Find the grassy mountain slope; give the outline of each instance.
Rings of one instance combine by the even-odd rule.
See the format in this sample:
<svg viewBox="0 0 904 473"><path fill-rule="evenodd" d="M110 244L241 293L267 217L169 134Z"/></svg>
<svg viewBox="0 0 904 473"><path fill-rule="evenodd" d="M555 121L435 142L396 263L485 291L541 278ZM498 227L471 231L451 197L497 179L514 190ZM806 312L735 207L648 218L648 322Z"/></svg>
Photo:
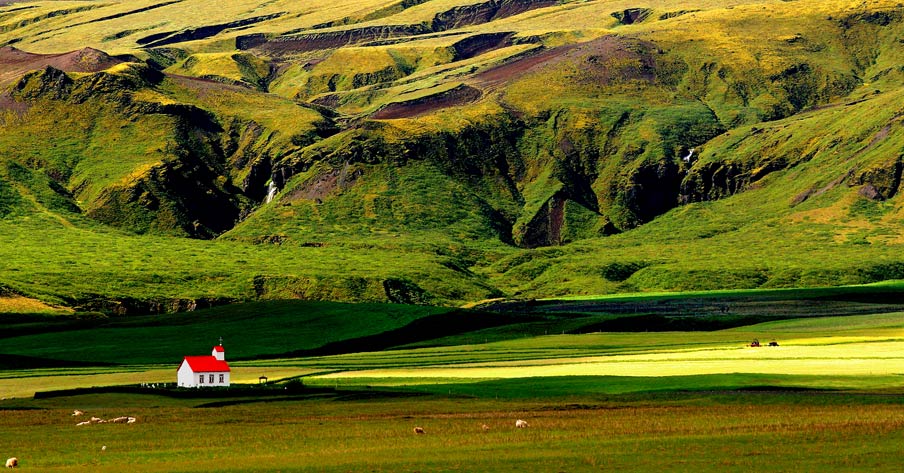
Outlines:
<svg viewBox="0 0 904 473"><path fill-rule="evenodd" d="M0 250L18 266L0 272L0 282L11 291L70 306L143 311L179 309L196 303L283 297L455 304L498 296L534 297L626 291L826 285L904 278L899 252L903 98L900 86L904 8L887 0L861 5L825 0L662 1L645 8L629 2L551 2L539 0L448 0L330 3L234 2L225 7L200 0L170 2L13 2L0 7L0 149L0 232L14 236ZM54 249L43 244L52 233Z"/></svg>

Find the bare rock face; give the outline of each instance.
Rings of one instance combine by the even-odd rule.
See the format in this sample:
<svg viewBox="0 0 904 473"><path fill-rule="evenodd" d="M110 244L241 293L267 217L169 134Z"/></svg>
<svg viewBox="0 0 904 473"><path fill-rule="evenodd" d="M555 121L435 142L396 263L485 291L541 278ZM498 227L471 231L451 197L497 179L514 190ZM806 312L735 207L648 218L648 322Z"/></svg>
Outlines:
<svg viewBox="0 0 904 473"><path fill-rule="evenodd" d="M181 160L166 163L152 169L126 187L113 187L106 189L88 212L90 217L113 226L124 227L134 231L177 234L195 238L212 238L232 227L241 213L241 202L237 197L237 189L224 188L216 185L218 175L200 156L194 156L190 153Z"/></svg>
<svg viewBox="0 0 904 473"><path fill-rule="evenodd" d="M285 35L272 38L259 34L240 36L236 39L236 47L241 50L256 49L276 56L302 52L336 48L348 45L380 40L397 37L417 35L429 33L429 29L419 25L386 25L350 29L338 31L331 31Z"/></svg>
<svg viewBox="0 0 904 473"><path fill-rule="evenodd" d="M487 2L457 7L438 14L434 18L431 24L433 31L442 31L472 25L480 24L514 15L538 8L555 5L556 1L544 0L492 0Z"/></svg>
<svg viewBox="0 0 904 473"><path fill-rule="evenodd" d="M867 184L862 186L858 192L859 195L868 199L876 201L883 200L883 196L872 184Z"/></svg>
<svg viewBox="0 0 904 473"><path fill-rule="evenodd" d="M67 95L74 82L65 72L50 66L46 66L43 70L31 73L22 78L12 89L12 95L17 99L24 100L42 97L54 99L60 99Z"/></svg>
<svg viewBox="0 0 904 473"><path fill-rule="evenodd" d="M529 248L558 245L562 243L562 231L565 224L564 212L567 200L562 193L558 193L543 204L527 225L517 234L513 235L515 243L522 247Z"/></svg>
<svg viewBox="0 0 904 473"><path fill-rule="evenodd" d="M904 165L901 161L902 157L882 165L878 165L861 172L854 182L863 186L859 191L860 195L873 200L884 200L892 198L897 194L900 187Z"/></svg>
<svg viewBox="0 0 904 473"><path fill-rule="evenodd" d="M683 176L677 164L673 161L662 161L657 163L642 166L631 176L624 192L625 206L632 211L639 224L645 223L677 206L680 184Z"/></svg>
<svg viewBox="0 0 904 473"><path fill-rule="evenodd" d="M628 25L642 22L652 14L652 10L648 8L629 8L622 11L613 12L612 15L621 25Z"/></svg>

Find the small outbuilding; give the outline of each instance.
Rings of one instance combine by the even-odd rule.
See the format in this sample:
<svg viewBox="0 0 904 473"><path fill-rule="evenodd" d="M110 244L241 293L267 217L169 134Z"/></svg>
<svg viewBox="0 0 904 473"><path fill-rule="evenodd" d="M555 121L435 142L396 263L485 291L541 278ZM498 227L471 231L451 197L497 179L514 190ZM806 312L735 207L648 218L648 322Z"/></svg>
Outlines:
<svg viewBox="0 0 904 473"><path fill-rule="evenodd" d="M211 356L185 356L177 372L177 383L178 387L203 387L207 386L216 387L230 386L230 368L228 364L225 360L225 352L222 344L213 347Z"/></svg>

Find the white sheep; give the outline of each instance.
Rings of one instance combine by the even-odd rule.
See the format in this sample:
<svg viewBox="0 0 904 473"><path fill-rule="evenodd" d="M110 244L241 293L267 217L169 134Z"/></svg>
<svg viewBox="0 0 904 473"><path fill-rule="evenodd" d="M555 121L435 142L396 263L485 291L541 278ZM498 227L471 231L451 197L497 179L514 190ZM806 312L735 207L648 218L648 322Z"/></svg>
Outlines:
<svg viewBox="0 0 904 473"><path fill-rule="evenodd" d="M76 426L80 426L89 425L91 424L91 421L84 421L76 424Z"/></svg>
<svg viewBox="0 0 904 473"><path fill-rule="evenodd" d="M136 422L138 420L134 417L128 417L127 424L132 424Z"/></svg>
<svg viewBox="0 0 904 473"><path fill-rule="evenodd" d="M526 428L529 426L527 422L523 420L519 419L520 420L516 420L515 424L516 428Z"/></svg>
<svg viewBox="0 0 904 473"><path fill-rule="evenodd" d="M414 426L413 432L416 434L425 434L425 430L421 427L417 426L415 428Z"/></svg>
<svg viewBox="0 0 904 473"><path fill-rule="evenodd" d="M18 466L18 461L17 457L12 457L6 460L6 468L17 468Z"/></svg>
<svg viewBox="0 0 904 473"><path fill-rule="evenodd" d="M74 410L72 414L72 416L79 416L84 415L84 412L80 410Z"/></svg>
<svg viewBox="0 0 904 473"><path fill-rule="evenodd" d="M128 421L129 417L123 416L119 417L117 417L111 420L110 422L117 423L125 423Z"/></svg>

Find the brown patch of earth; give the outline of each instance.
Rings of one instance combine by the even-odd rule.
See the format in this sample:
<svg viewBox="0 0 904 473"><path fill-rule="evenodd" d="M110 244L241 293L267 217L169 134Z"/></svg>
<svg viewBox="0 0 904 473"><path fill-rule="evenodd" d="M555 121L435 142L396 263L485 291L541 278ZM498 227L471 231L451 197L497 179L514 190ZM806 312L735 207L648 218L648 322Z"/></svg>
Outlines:
<svg viewBox="0 0 904 473"><path fill-rule="evenodd" d="M326 197L338 191L344 190L353 184L362 174L362 170L355 170L350 172L349 166L347 165L339 169L333 169L327 172L307 181L286 196L285 201L307 200L319 203Z"/></svg>
<svg viewBox="0 0 904 473"><path fill-rule="evenodd" d="M29 108L28 103L20 102L16 101L11 98L8 92L3 92L5 93L0 93L0 110L5 111L9 111L14 112L21 115L26 112Z"/></svg>
<svg viewBox="0 0 904 473"><path fill-rule="evenodd" d="M250 87L245 85L239 85L222 82L208 78L194 77L175 74L166 74L167 77L175 82L179 85L186 88L191 89L201 97L205 97L210 94L214 94L225 91L241 93L247 93Z"/></svg>
<svg viewBox="0 0 904 473"><path fill-rule="evenodd" d="M340 96L337 94L329 94L324 96L318 97L310 102L319 106L326 107L331 109L335 109L339 107L340 103Z"/></svg>
<svg viewBox="0 0 904 473"><path fill-rule="evenodd" d="M568 45L550 49L539 48L532 51L532 54L522 55L513 60L504 63L490 68L474 76L478 84L490 86L513 80L543 65L564 54L568 51L576 47L576 45Z"/></svg>
<svg viewBox="0 0 904 473"><path fill-rule="evenodd" d="M549 49L538 48L509 61L474 75L471 84L475 86L462 85L445 92L409 101L389 104L374 113L371 117L377 119L409 118L432 112L439 109L461 105L475 101L485 94L481 91L516 80L525 75L539 72L562 63L575 64L582 74L573 80L596 85L604 85L619 81L629 81L634 80L651 81L655 79L655 68L650 50L652 46L647 43L611 36L607 36L584 43L575 44Z"/></svg>
<svg viewBox="0 0 904 473"><path fill-rule="evenodd" d="M91 48L87 48L60 54L38 54L26 52L10 46L0 47L0 84L6 84L14 81L31 71L42 69L48 66L67 72L99 72L125 61L110 56L102 51Z"/></svg>
<svg viewBox="0 0 904 473"><path fill-rule="evenodd" d="M429 113L441 109L462 105L476 101L483 95L479 89L464 85L460 85L452 89L436 94L408 101L391 103L381 108L371 115L372 118L381 119L409 118Z"/></svg>
<svg viewBox="0 0 904 473"><path fill-rule="evenodd" d="M512 60L486 70L473 77L478 85L491 87L503 83L510 82L530 73L535 73L565 62L577 65L583 74L577 80L602 85L618 80L643 80L650 81L655 78L652 55L648 52L652 49L652 44L613 36L607 36L586 42L562 46L550 49L538 49Z"/></svg>

